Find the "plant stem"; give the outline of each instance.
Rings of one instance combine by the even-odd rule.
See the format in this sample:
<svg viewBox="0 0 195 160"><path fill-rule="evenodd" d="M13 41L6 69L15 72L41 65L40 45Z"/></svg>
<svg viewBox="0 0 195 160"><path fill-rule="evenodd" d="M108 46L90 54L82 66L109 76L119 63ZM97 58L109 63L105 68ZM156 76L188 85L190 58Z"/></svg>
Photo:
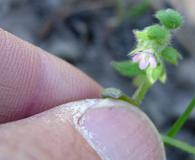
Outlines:
<svg viewBox="0 0 195 160"><path fill-rule="evenodd" d="M184 151L189 153L191 154L195 154L195 147L191 146L191 145L186 143L172 138L168 136L162 135L161 136L165 144L172 146Z"/></svg>
<svg viewBox="0 0 195 160"><path fill-rule="evenodd" d="M180 130L184 124L187 120L190 115L190 114L193 110L195 107L195 98L193 98L189 105L187 107L185 111L178 119L173 125L169 131L168 131L167 135L170 137L174 137Z"/></svg>
<svg viewBox="0 0 195 160"><path fill-rule="evenodd" d="M148 81L149 80L144 80L146 81L142 81L144 82L138 87L133 96L133 98L138 104L142 104L141 103L143 100L145 96L149 89L150 89L151 85Z"/></svg>

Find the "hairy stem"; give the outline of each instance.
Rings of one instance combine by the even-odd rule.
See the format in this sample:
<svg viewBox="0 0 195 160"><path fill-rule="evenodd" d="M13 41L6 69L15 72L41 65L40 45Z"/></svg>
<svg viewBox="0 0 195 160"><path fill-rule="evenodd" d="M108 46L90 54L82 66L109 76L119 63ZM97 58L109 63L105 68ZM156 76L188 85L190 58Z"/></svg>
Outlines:
<svg viewBox="0 0 195 160"><path fill-rule="evenodd" d="M149 89L150 89L151 85L146 79L145 81L143 81L141 85L138 87L133 96L133 100L135 100L138 104L142 104L141 103L143 100L145 96Z"/></svg>

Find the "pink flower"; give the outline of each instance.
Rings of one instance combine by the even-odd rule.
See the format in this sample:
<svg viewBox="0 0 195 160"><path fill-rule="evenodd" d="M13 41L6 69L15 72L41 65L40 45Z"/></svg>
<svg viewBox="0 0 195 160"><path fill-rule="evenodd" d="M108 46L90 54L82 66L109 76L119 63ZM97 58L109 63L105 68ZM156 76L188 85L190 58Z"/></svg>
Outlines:
<svg viewBox="0 0 195 160"><path fill-rule="evenodd" d="M157 66L157 62L155 57L152 51L153 50L148 49L147 50L141 51L134 53L132 57L132 61L135 63L138 63L139 64L139 68L142 70L146 69L149 66L153 67L151 68L156 68Z"/></svg>

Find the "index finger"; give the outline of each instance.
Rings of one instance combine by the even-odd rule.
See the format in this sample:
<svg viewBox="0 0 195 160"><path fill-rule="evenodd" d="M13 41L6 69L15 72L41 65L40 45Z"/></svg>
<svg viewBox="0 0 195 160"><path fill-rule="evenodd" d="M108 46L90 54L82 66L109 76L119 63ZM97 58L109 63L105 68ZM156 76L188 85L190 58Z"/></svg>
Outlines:
<svg viewBox="0 0 195 160"><path fill-rule="evenodd" d="M71 101L86 98L93 98L98 97L102 87L93 80L77 69L68 63L60 59L49 54L45 51L28 43L1 29L0 30L0 123L23 118L51 108L51 107Z"/></svg>

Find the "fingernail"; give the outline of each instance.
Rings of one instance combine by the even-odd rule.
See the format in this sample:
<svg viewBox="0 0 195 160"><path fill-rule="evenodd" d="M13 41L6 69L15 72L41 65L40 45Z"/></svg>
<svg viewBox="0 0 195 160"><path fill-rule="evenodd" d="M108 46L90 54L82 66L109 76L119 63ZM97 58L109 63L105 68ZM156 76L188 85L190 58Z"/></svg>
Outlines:
<svg viewBox="0 0 195 160"><path fill-rule="evenodd" d="M77 124L77 128L88 142L94 149L98 153L102 160L165 160L164 148L161 141L159 137L160 137L156 129L152 123L143 112L139 111L136 107L130 106L129 104L121 102L114 102L111 100L100 100L96 105L85 111L85 113L78 119Z"/></svg>

